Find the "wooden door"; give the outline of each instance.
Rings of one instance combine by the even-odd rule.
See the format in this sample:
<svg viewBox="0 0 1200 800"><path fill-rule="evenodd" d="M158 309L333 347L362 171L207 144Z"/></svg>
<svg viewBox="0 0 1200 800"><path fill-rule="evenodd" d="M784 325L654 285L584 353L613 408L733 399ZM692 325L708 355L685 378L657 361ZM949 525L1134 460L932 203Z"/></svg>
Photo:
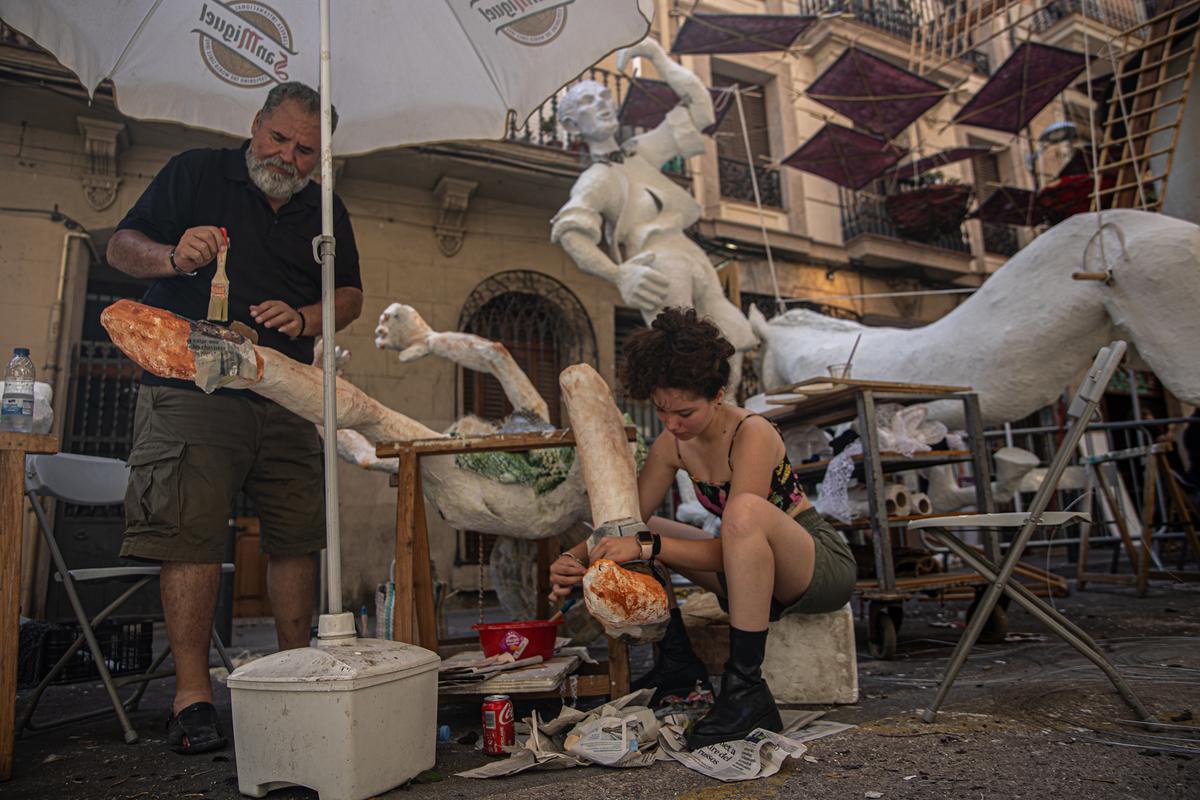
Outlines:
<svg viewBox="0 0 1200 800"><path fill-rule="evenodd" d="M267 589L267 555L260 550L259 521L257 517L238 516L236 520L235 557L235 567L233 595L233 617L262 617L271 616L272 612Z"/></svg>

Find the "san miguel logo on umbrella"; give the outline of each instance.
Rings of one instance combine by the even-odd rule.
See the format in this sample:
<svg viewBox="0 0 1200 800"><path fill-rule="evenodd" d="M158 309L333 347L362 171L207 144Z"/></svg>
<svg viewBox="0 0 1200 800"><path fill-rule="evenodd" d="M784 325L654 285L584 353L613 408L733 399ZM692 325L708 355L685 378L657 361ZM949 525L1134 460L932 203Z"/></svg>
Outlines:
<svg viewBox="0 0 1200 800"><path fill-rule="evenodd" d="M470 6L488 22L495 24L494 33L503 33L512 40L527 46L538 46L547 44L557 38L565 26L567 15L567 7L575 0L471 0Z"/></svg>
<svg viewBox="0 0 1200 800"><path fill-rule="evenodd" d="M290 78L287 71L289 56L295 56L290 28L278 13L263 3L247 0L224 3L214 1L201 4L198 26L190 31L199 35L200 52L205 65L219 78L233 85L248 88L257 88L273 82L285 82Z"/></svg>

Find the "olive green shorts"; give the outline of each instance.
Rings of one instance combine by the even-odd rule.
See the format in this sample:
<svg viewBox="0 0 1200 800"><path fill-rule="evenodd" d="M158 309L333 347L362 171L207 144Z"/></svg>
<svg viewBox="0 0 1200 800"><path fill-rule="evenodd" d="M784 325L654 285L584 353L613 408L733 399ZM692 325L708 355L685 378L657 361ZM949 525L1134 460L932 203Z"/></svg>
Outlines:
<svg viewBox="0 0 1200 800"><path fill-rule="evenodd" d="M815 560L812 578L809 586L801 596L792 603L785 605L772 596L770 612L770 619L774 621L787 614L812 614L829 613L840 609L850 600L857 578L857 566L850 548L842 535L811 506L794 517L814 539L815 549ZM717 576L724 594L728 593L724 574L719 572ZM720 605L728 611L725 597L719 597Z"/></svg>
<svg viewBox="0 0 1200 800"><path fill-rule="evenodd" d="M130 475L124 504L126 523L121 555L158 561L218 563L224 560L233 500L241 489L251 498L260 519L260 547L270 555L300 555L317 552L325 546L323 466L320 441L314 425L276 404L250 393L206 395L198 391L160 386L142 386L138 395L134 423L134 442L129 459Z"/></svg>

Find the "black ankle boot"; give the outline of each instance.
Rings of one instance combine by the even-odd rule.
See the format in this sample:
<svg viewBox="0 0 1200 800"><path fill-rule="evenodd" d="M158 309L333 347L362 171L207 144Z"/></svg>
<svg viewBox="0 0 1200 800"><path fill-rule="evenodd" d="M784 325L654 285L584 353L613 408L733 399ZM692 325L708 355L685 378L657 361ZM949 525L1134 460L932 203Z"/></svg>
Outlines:
<svg viewBox="0 0 1200 800"><path fill-rule="evenodd" d="M776 703L761 673L761 667L765 652L767 631L749 632L730 627L730 657L725 666L720 693L709 712L695 724L687 736L688 746L693 750L716 743L741 739L758 727L779 733L783 726Z"/></svg>
<svg viewBox="0 0 1200 800"><path fill-rule="evenodd" d="M678 608L674 608L663 638L658 644L658 650L654 665L649 671L631 683L631 691L652 687L656 689L649 705L655 707L668 695L677 694L685 697L693 690L699 681L705 689L712 690L706 667L693 650Z"/></svg>

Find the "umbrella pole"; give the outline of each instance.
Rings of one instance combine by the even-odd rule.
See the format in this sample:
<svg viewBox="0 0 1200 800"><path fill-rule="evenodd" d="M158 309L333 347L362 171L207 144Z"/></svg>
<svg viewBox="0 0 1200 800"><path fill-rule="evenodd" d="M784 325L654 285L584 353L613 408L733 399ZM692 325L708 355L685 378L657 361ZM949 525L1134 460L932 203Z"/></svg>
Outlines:
<svg viewBox="0 0 1200 800"><path fill-rule="evenodd" d="M322 267L322 340L325 501L327 588L328 615L320 616L319 635L345 636L346 620L333 620L338 615L348 617L349 630L353 632L353 614L342 615L340 551L338 472L336 445L336 389L334 287L335 239L333 235L333 205L332 112L330 74L330 0L320 0L320 76L319 80L321 139L321 207L322 233L313 245Z"/></svg>

